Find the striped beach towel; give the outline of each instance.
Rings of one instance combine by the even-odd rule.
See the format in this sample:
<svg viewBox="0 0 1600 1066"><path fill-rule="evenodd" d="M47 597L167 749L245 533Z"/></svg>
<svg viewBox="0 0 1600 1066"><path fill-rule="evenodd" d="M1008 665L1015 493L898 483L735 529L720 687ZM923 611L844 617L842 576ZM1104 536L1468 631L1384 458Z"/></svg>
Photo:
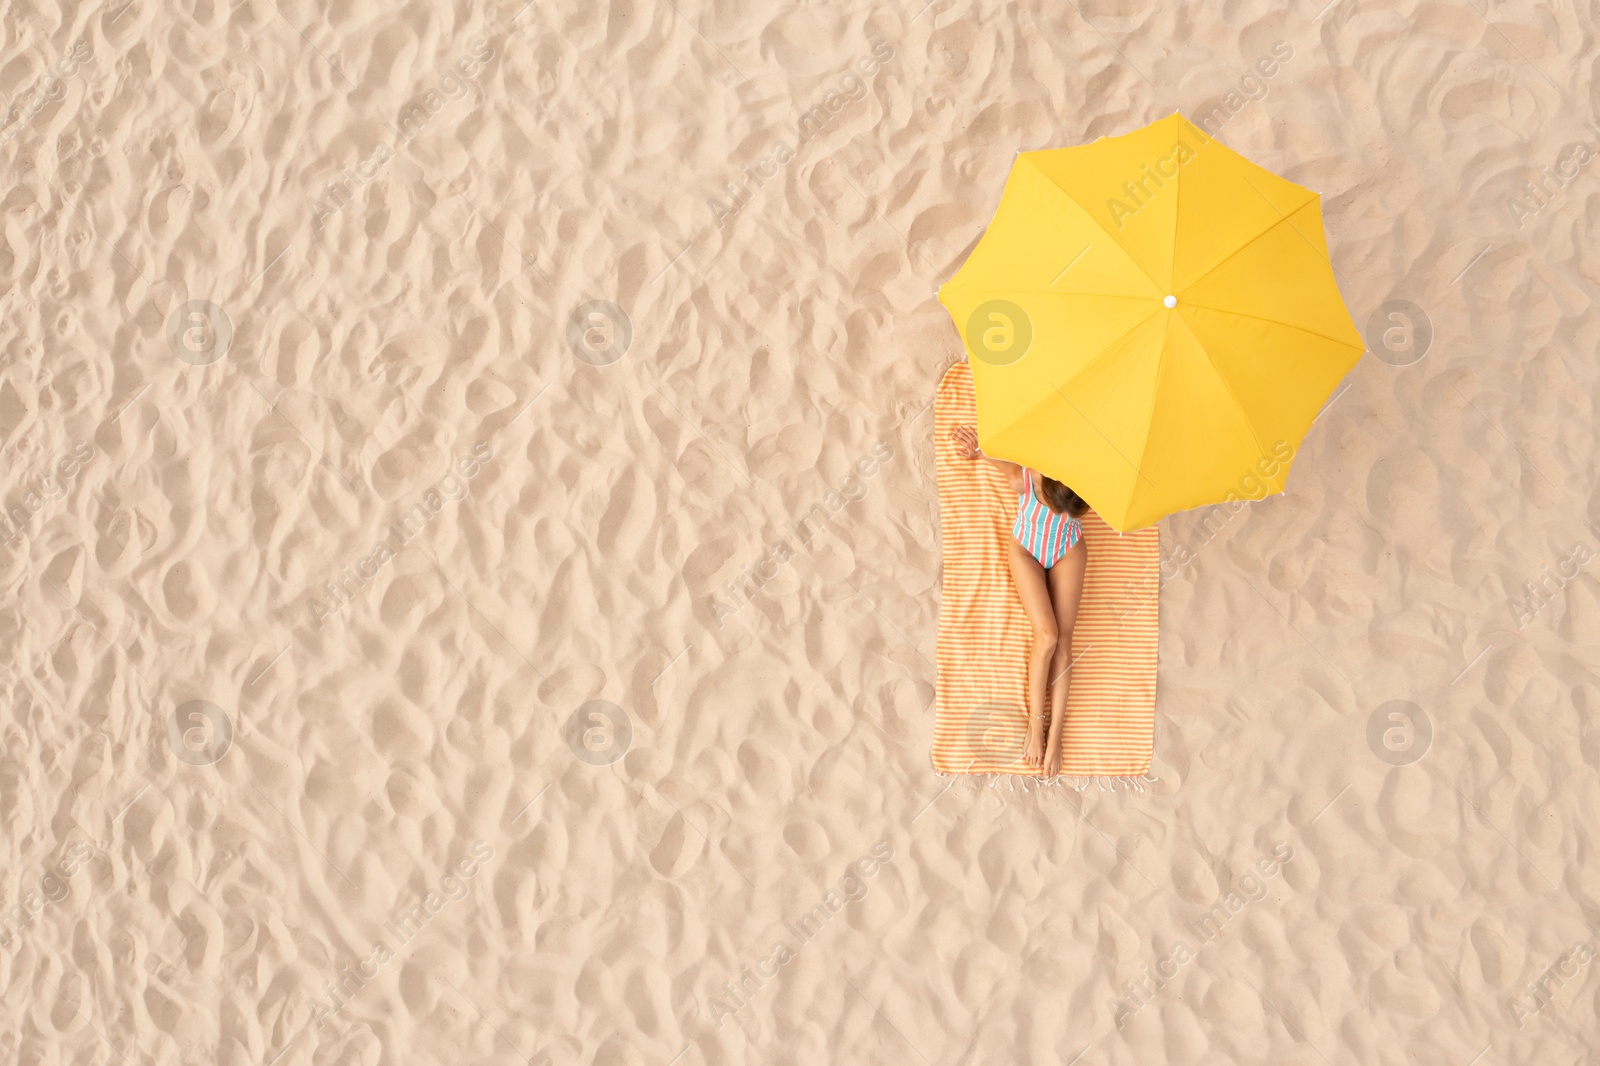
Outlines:
<svg viewBox="0 0 1600 1066"><path fill-rule="evenodd" d="M987 462L963 460L949 434L955 425L976 424L975 400L969 366L963 361L948 368L935 399L936 466L942 530L943 570L937 656L936 713L931 763L940 774L1039 776L1022 758L1026 726L1026 660L1032 633L1008 567L1007 554L1018 503L1000 470ZM1089 559L1073 640L1073 666L1064 731L1062 776L1080 789L1094 778L1105 784L1141 787L1152 762L1157 665L1159 569L1159 530L1155 526L1120 536L1091 511L1081 521Z"/></svg>

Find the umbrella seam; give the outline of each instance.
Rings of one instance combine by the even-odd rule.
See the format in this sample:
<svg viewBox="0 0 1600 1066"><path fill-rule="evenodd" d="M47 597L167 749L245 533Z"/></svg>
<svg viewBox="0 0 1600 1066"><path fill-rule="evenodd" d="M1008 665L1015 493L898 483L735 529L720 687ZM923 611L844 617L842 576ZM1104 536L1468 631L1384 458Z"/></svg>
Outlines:
<svg viewBox="0 0 1600 1066"><path fill-rule="evenodd" d="M1057 289L1026 289L1008 286L1004 288L964 288L957 290L958 294L967 295L1001 294L1020 294L1099 297L1106 298L1148 300L1154 298L1150 295L1140 294L1086 292L1070 292Z"/></svg>
<svg viewBox="0 0 1600 1066"><path fill-rule="evenodd" d="M1062 387L1079 377L1108 352L1119 342L1153 318L1156 312L1152 314L1107 345L1096 357L1060 385L1052 386L1059 395L1071 405L1074 409L1132 468L1135 474L1134 491L1130 496L1119 518L1126 521L1128 517L1127 511L1137 497L1137 482L1141 479L1153 487L1157 487L1142 470L1143 457L1142 452L1138 461L1133 460L1121 451L1106 433L1102 430L1062 391ZM1155 392L1159 392L1160 373L1165 360L1165 349L1163 345L1158 361ZM1148 425L1144 447L1148 447L1149 431Z"/></svg>
<svg viewBox="0 0 1600 1066"><path fill-rule="evenodd" d="M1156 310L1140 320L1123 333L1110 341L1093 357L1070 376L1060 383L1052 383L1051 388L1070 403L1071 401L1062 390L1100 361L1115 346L1154 317ZM1023 411L1002 427L989 433L991 440L1007 431L1038 408L1043 402L1037 403ZM1105 433L1095 426L1096 431L1104 437ZM1091 421L1085 416L1085 422Z"/></svg>
<svg viewBox="0 0 1600 1066"><path fill-rule="evenodd" d="M1259 456L1265 457L1267 453L1262 444L1259 432L1253 421L1249 416L1227 377L1220 369L1210 353L1205 343L1194 331L1184 319L1184 328L1189 332L1197 347L1204 353L1215 378L1222 384L1235 406L1236 411L1255 444Z"/></svg>
<svg viewBox="0 0 1600 1066"><path fill-rule="evenodd" d="M1180 165L1176 182L1175 201L1173 224L1171 256L1169 264L1169 294L1176 292L1176 262L1182 209L1183 169ZM1201 131L1209 143L1216 143L1213 138ZM1201 151L1207 146L1202 143ZM1184 123L1189 121L1184 117Z"/></svg>
<svg viewBox="0 0 1600 1066"><path fill-rule="evenodd" d="M1155 422L1155 404L1153 401L1144 439L1135 468L1144 481L1148 482L1153 488L1157 487L1143 473L1145 458ZM1167 339L1164 331L1152 393L1157 403L1161 394L1161 384L1166 361ZM1123 512L1119 517L1125 522L1132 520L1132 513L1142 494L1137 479ZM1168 315L1168 331L1173 316Z"/></svg>
<svg viewBox="0 0 1600 1066"><path fill-rule="evenodd" d="M1354 349L1358 346L1346 341L1300 326L1280 320L1200 303L1188 302L1184 306L1209 310L1217 313L1236 316L1277 325L1328 341L1343 347ZM1366 350L1364 345L1360 345L1363 354Z"/></svg>
<svg viewBox="0 0 1600 1066"><path fill-rule="evenodd" d="M1280 218L1242 243L1232 252L1198 277L1183 286L1184 292L1206 279L1260 239L1280 226L1286 224L1293 225L1291 221L1291 215L1302 210L1309 204L1316 202L1320 205L1320 195L1312 191L1311 197L1293 210L1290 215L1283 215L1280 211ZM1331 257L1324 253L1324 257L1332 270ZM1296 226L1295 233L1305 239ZM1305 187L1296 185L1297 189ZM1248 183L1248 178L1243 179Z"/></svg>
<svg viewBox="0 0 1600 1066"><path fill-rule="evenodd" d="M1085 205L1069 190L1058 182L1040 167L1030 157L1028 161L1045 180L1058 189L1083 212L1086 217L1117 247L1122 250L1127 259L1134 264L1147 279L1153 288L1159 290L1163 288L1150 274L1143 263L1136 257L1129 250L1093 213L1090 208Z"/></svg>

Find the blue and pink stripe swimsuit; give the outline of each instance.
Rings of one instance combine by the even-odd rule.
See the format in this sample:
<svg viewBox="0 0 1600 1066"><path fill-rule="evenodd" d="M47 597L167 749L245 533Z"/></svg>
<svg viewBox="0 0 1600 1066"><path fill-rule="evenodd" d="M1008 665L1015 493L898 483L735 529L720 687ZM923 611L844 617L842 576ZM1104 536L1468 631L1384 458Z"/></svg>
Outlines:
<svg viewBox="0 0 1600 1066"><path fill-rule="evenodd" d="M1081 523L1077 517L1054 512L1035 495L1030 470L1025 469L1026 491L1019 494L1019 508L1013 531L1017 540L1044 568L1049 569L1081 538Z"/></svg>

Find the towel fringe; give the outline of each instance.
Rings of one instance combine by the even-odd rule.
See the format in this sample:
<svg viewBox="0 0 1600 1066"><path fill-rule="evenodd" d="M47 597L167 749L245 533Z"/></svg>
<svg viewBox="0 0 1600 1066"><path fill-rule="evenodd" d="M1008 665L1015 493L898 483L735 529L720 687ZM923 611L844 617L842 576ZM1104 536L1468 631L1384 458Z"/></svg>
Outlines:
<svg viewBox="0 0 1600 1066"><path fill-rule="evenodd" d="M975 789L998 789L1002 781L1011 792L1020 791L1025 794L1055 788L1069 788L1083 794L1092 784L1101 792L1146 793L1146 785L1157 783L1160 779L1148 773L1142 776L1124 775L1060 775L1048 779L1040 776L1008 773L966 773L937 771L938 776L946 778L964 778L972 781Z"/></svg>

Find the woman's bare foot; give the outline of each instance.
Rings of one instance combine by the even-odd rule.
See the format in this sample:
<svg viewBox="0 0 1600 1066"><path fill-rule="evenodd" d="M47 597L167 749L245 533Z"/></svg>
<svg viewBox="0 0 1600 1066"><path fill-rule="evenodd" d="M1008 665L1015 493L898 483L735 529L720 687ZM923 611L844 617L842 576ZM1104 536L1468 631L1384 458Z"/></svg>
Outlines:
<svg viewBox="0 0 1600 1066"><path fill-rule="evenodd" d="M1062 761L1061 744L1061 738L1059 730L1052 730L1042 761L1043 777L1052 778L1060 774Z"/></svg>
<svg viewBox="0 0 1600 1066"><path fill-rule="evenodd" d="M1025 764L1031 767L1041 767L1044 758L1043 751L1043 720L1036 717L1030 716L1027 739L1025 746L1024 757Z"/></svg>

